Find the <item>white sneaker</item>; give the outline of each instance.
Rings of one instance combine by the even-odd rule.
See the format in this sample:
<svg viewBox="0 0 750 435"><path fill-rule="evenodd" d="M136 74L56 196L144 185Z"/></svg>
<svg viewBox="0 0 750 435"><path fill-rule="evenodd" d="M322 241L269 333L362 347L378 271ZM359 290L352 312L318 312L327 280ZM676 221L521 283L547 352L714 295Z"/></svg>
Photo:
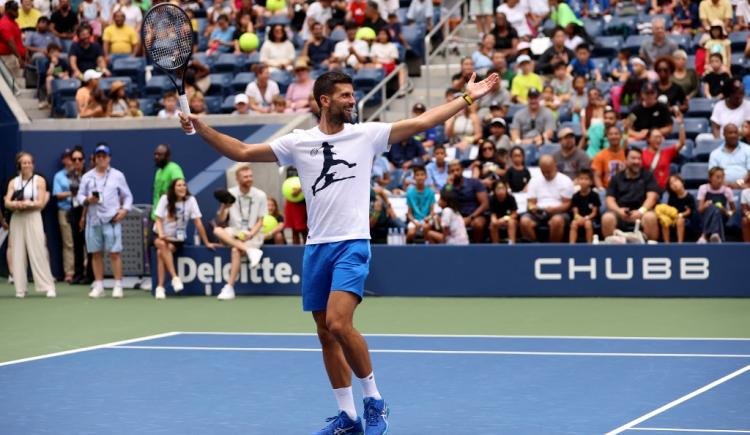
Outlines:
<svg viewBox="0 0 750 435"><path fill-rule="evenodd" d="M93 287L91 291L88 295L91 298L100 298L104 296L106 296L105 295L103 287Z"/></svg>
<svg viewBox="0 0 750 435"><path fill-rule="evenodd" d="M150 277L146 277L148 278L143 278L141 282L140 283L140 287L142 290L150 292L152 287L151 281Z"/></svg>
<svg viewBox="0 0 750 435"><path fill-rule="evenodd" d="M230 300L235 299L235 292L233 287L228 285L225 285L222 289L220 293L217 297L218 300Z"/></svg>
<svg viewBox="0 0 750 435"><path fill-rule="evenodd" d="M8 284L14 284L14 280L12 275L9 275L8 278Z"/></svg>
<svg viewBox="0 0 750 435"><path fill-rule="evenodd" d="M157 286L155 289L155 299L160 300L166 299L165 290L165 288L161 286Z"/></svg>
<svg viewBox="0 0 750 435"><path fill-rule="evenodd" d="M48 298L56 298L56 292L53 288L52 290L47 291L46 296Z"/></svg>
<svg viewBox="0 0 750 435"><path fill-rule="evenodd" d="M121 286L116 286L113 288L112 297L115 298L120 299L124 297L123 292L123 290Z"/></svg>
<svg viewBox="0 0 750 435"><path fill-rule="evenodd" d="M176 277L172 278L171 283L173 290L177 293L183 290L184 286L182 282L179 277Z"/></svg>
<svg viewBox="0 0 750 435"><path fill-rule="evenodd" d="M24 292L17 292L15 296L16 298L21 299L25 298L26 293Z"/></svg>
<svg viewBox="0 0 750 435"><path fill-rule="evenodd" d="M263 251L257 248L247 247L246 252L251 269L257 268L263 255Z"/></svg>

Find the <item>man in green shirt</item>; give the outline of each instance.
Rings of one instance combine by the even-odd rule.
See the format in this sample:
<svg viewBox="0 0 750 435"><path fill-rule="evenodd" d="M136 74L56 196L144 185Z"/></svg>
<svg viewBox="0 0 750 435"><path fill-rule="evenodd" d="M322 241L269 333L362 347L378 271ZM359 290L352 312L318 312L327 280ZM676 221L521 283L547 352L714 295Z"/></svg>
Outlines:
<svg viewBox="0 0 750 435"><path fill-rule="evenodd" d="M174 180L185 178L181 167L176 163L171 161L171 152L167 144L159 144L154 151L154 159L157 169L154 177L153 194L153 206L151 215L151 219L155 220L155 211L161 196L167 193L169 187Z"/></svg>

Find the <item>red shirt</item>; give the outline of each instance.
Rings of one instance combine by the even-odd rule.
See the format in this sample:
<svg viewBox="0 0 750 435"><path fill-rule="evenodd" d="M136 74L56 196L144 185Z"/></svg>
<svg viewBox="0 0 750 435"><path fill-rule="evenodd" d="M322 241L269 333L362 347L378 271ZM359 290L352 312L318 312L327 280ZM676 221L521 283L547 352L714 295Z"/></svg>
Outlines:
<svg viewBox="0 0 750 435"><path fill-rule="evenodd" d="M355 0L349 4L348 8L352 15L352 19L358 26L362 26L364 22L365 18L365 11L367 4L365 1L357 1Z"/></svg>
<svg viewBox="0 0 750 435"><path fill-rule="evenodd" d="M26 50L23 44L21 32L20 28L14 20L11 20L7 14L4 14L0 20L0 55L7 55L14 54L7 42L8 41L14 41L17 48L21 56L25 56Z"/></svg>
<svg viewBox="0 0 750 435"><path fill-rule="evenodd" d="M676 147L670 146L661 149L659 159L653 172L657 182L660 188L665 189L670 175L670 165L678 153ZM651 170L652 164L655 154L650 148L643 149L642 162L644 168Z"/></svg>

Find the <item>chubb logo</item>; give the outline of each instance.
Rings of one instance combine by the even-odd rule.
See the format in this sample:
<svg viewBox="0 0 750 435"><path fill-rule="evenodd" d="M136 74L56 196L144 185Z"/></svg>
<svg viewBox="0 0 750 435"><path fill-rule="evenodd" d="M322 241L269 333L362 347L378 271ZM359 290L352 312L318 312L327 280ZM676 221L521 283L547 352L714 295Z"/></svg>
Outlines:
<svg viewBox="0 0 750 435"><path fill-rule="evenodd" d="M299 275L293 273L291 265L285 262L273 263L268 257L264 257L256 269L250 269L249 264L242 262L238 281L241 283L264 284L297 284L300 280ZM194 259L187 257L181 257L177 259L177 272L183 282L188 283L198 280L202 284L223 283L229 278L231 263L223 264L221 256L214 256L213 263L207 262L197 263Z"/></svg>
<svg viewBox="0 0 750 435"><path fill-rule="evenodd" d="M682 257L675 265L671 258L661 257L645 257L641 259L639 271L634 267L635 261L631 256L623 260L618 258L617 262L611 258L600 259L592 258L585 260L554 258L537 258L534 263L534 275L537 280L571 280L582 279L631 280L636 276L643 280L669 280L675 275L681 280L707 280L710 274L709 269L710 263L708 258L702 257Z"/></svg>

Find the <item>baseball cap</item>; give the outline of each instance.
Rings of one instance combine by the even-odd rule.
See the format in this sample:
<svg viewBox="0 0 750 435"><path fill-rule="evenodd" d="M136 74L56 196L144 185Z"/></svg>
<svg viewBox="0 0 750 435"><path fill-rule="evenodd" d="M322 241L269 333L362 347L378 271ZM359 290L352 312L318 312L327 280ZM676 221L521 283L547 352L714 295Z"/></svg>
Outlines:
<svg viewBox="0 0 750 435"><path fill-rule="evenodd" d="M102 77L102 73L92 69L89 69L84 72L83 77L83 82L87 82L93 79L98 79Z"/></svg>
<svg viewBox="0 0 750 435"><path fill-rule="evenodd" d="M502 118L494 118L490 120L490 125L500 125L504 127L507 127L506 121Z"/></svg>
<svg viewBox="0 0 750 435"><path fill-rule="evenodd" d="M535 88L530 88L527 95L528 98L537 98L541 95L540 94L539 90Z"/></svg>
<svg viewBox="0 0 750 435"><path fill-rule="evenodd" d="M99 143L96 147L94 151L94 154L103 153L111 157L111 153L110 148L107 144L103 143Z"/></svg>
<svg viewBox="0 0 750 435"><path fill-rule="evenodd" d="M237 94L234 98L234 105L241 104L239 103L249 104L249 99L247 95L245 94Z"/></svg>
<svg viewBox="0 0 750 435"><path fill-rule="evenodd" d="M630 59L630 63L633 64L639 64L645 67L646 65L645 61L638 57L634 57Z"/></svg>
<svg viewBox="0 0 750 435"><path fill-rule="evenodd" d="M655 93L657 92L655 87L652 82L647 82L645 83L644 83L641 89L641 92L644 93Z"/></svg>
<svg viewBox="0 0 750 435"><path fill-rule="evenodd" d="M490 104L489 108L491 109L496 108L500 108L502 107L500 101L498 100L493 100Z"/></svg>
<svg viewBox="0 0 750 435"><path fill-rule="evenodd" d="M422 103L417 103L413 105L412 110L414 112L425 112L426 110L426 108L424 104Z"/></svg>
<svg viewBox="0 0 750 435"><path fill-rule="evenodd" d="M558 137L561 138L565 137L569 135L575 135L575 133L572 128L567 127L565 127L561 129L558 134Z"/></svg>
<svg viewBox="0 0 750 435"><path fill-rule="evenodd" d="M531 60L531 58L527 55L522 55L517 57L517 62L519 65L525 62L530 62Z"/></svg>
<svg viewBox="0 0 750 435"><path fill-rule="evenodd" d="M519 51L527 49L531 49L531 44L525 41L522 41L517 44L516 51Z"/></svg>

